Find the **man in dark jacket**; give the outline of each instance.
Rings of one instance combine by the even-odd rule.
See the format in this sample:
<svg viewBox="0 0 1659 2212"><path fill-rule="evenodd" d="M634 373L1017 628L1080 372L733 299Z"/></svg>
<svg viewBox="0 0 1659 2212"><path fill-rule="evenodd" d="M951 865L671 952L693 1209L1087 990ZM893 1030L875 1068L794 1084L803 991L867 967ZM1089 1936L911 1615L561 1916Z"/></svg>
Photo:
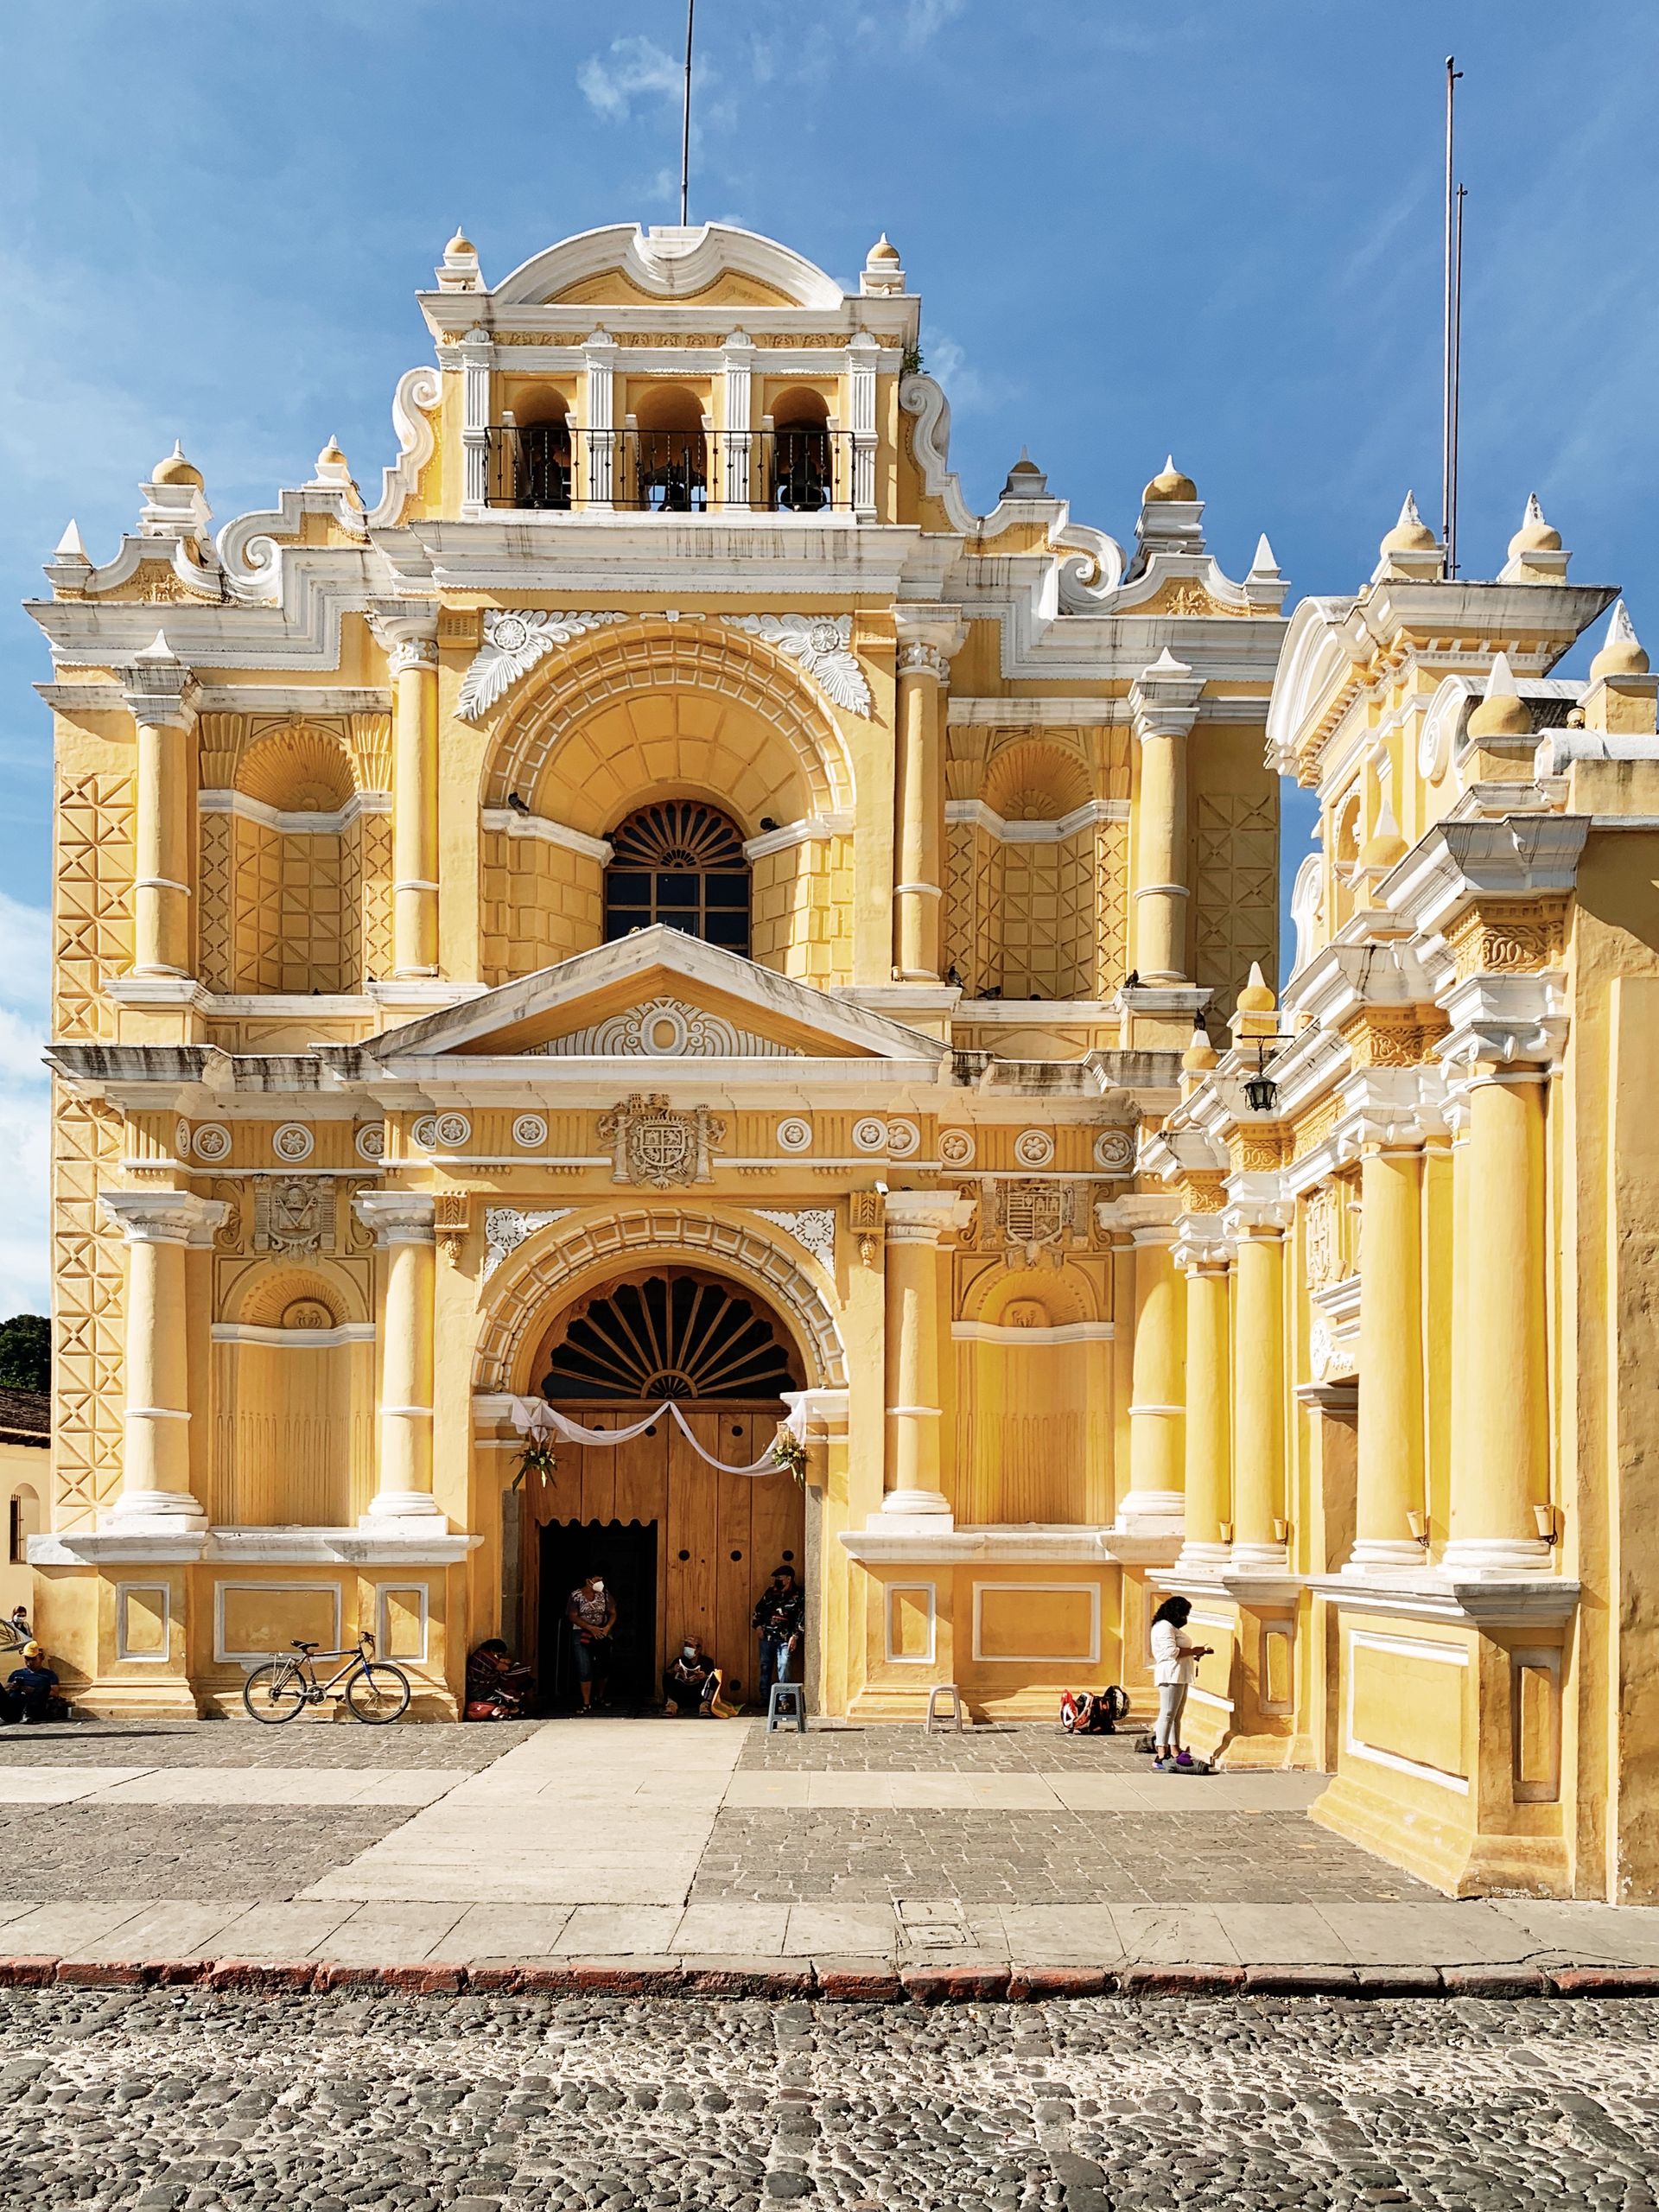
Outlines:
<svg viewBox="0 0 1659 2212"><path fill-rule="evenodd" d="M804 1637L804 1599L792 1566L785 1561L775 1569L772 1580L753 1609L753 1622L760 1635L761 1699L765 1700L774 1682L788 1682L798 1678Z"/></svg>
<svg viewBox="0 0 1659 2212"><path fill-rule="evenodd" d="M22 1665L11 1672L6 1682L0 1714L6 1722L43 1723L54 1718L58 1706L59 1677L46 1665L44 1651L39 1643L31 1641L22 1648Z"/></svg>

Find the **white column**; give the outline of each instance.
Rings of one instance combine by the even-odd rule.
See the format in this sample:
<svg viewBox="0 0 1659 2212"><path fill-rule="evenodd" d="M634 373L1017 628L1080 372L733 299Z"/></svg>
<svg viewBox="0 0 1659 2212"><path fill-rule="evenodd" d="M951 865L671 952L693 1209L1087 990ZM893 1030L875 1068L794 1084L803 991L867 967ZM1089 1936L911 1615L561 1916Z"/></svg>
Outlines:
<svg viewBox="0 0 1659 2212"><path fill-rule="evenodd" d="M471 519L481 519L487 512L488 480L488 435L493 344L488 332L476 326L467 333L461 346L463 383L463 515Z"/></svg>
<svg viewBox="0 0 1659 2212"><path fill-rule="evenodd" d="M856 520L873 522L876 519L875 460L878 438L877 411L877 365L880 351L877 341L867 332L861 332L849 345L847 350L850 424L853 439L852 504Z"/></svg>
<svg viewBox="0 0 1659 2212"><path fill-rule="evenodd" d="M753 348L746 334L739 330L728 335L724 350L724 455L720 494L728 506L742 507L751 503L752 416Z"/></svg>
<svg viewBox="0 0 1659 2212"><path fill-rule="evenodd" d="M225 1203L170 1190L115 1190L101 1193L101 1206L124 1230L128 1249L124 1351L126 1394L122 1491L112 1511L102 1516L100 1525L121 1532L181 1535L207 1527L207 1514L190 1490L186 1248L210 1236L226 1215Z"/></svg>
<svg viewBox="0 0 1659 2212"><path fill-rule="evenodd" d="M1169 986L1186 981L1187 907L1190 899L1187 823L1186 747L1198 715L1202 681L1166 648L1159 661L1146 669L1130 689L1132 727L1141 755L1132 830L1134 867L1131 923L1131 964L1147 985Z"/></svg>
<svg viewBox="0 0 1659 2212"><path fill-rule="evenodd" d="M194 969L192 913L194 868L194 782L188 748L195 715L188 699L193 680L190 669L174 654L160 631L150 645L136 656L127 671L124 701L135 721L136 737L134 792L135 852L133 974L148 976L188 976Z"/></svg>
<svg viewBox="0 0 1659 2212"><path fill-rule="evenodd" d="M596 508L609 509L613 499L614 366L616 348L607 334L597 332L584 350L588 459L585 493L587 505ZM579 456L573 454L573 468Z"/></svg>
<svg viewBox="0 0 1659 2212"><path fill-rule="evenodd" d="M395 977L432 977L439 973L438 658L436 613L429 608L394 609L372 615L371 627L386 652L393 692L393 973Z"/></svg>
<svg viewBox="0 0 1659 2212"><path fill-rule="evenodd" d="M380 1192L361 1193L353 1202L359 1218L375 1231L377 1243L387 1255L381 1338L380 1459L378 1490L363 1525L374 1525L389 1519L429 1522L439 1515L433 1496L434 1297L435 1270L435 1201L424 1194Z"/></svg>

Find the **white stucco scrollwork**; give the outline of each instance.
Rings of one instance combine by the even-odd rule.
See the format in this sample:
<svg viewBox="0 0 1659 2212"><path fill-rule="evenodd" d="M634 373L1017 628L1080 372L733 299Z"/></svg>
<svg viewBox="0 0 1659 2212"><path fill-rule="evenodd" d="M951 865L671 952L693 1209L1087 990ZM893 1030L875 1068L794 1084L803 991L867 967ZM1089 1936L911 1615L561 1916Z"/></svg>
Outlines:
<svg viewBox="0 0 1659 2212"><path fill-rule="evenodd" d="M851 645L852 625L850 615L729 614L721 618L729 626L755 637L798 664L835 703L865 717L871 712L871 696L868 684Z"/></svg>
<svg viewBox="0 0 1659 2212"><path fill-rule="evenodd" d="M601 626L628 620L626 614L613 612L556 613L541 610L489 610L484 616L482 641L463 677L456 712L461 719L475 721L504 697L510 688L552 650Z"/></svg>

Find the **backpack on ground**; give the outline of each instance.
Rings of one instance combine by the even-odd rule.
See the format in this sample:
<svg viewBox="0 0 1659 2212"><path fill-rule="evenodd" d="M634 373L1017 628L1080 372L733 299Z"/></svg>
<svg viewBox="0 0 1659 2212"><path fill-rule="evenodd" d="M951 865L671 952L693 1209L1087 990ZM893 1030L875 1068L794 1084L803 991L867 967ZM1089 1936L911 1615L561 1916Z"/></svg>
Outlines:
<svg viewBox="0 0 1659 2212"><path fill-rule="evenodd" d="M1097 1693L1063 1693L1060 1703L1060 1726L1067 1734L1091 1735L1116 1733L1118 1723L1128 1714L1129 1701L1125 1691L1114 1685Z"/></svg>

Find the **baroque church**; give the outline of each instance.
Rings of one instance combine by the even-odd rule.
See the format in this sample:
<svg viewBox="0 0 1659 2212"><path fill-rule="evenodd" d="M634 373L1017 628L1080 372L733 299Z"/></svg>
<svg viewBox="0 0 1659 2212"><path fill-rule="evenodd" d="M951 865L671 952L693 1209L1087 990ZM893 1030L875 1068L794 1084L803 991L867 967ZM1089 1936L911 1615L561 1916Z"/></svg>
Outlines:
<svg viewBox="0 0 1659 2212"><path fill-rule="evenodd" d="M1242 579L1206 550L1203 500L1172 461L1147 484L1129 543L1077 521L1025 456L981 516L950 470L948 396L919 365L919 300L884 237L849 289L779 244L719 226L600 229L553 245L493 285L459 234L419 300L433 347L393 395L397 457L367 493L332 442L307 481L214 531L203 476L175 448L112 558L94 562L71 526L30 608L50 644L56 755L53 1272L59 1376L48 1527L29 1541L38 1625L72 1697L99 1714L234 1712L246 1669L298 1637L335 1646L366 1630L416 1682L417 1713L454 1716L471 1646L501 1635L567 1705L564 1599L594 1569L616 1592L624 1693L693 1631L752 1697L754 1605L780 1560L804 1581L807 1698L824 1715L913 1719L947 1682L980 1717L1052 1719L1062 1688L1147 1687L1149 1614L1171 1590L1191 1597L1204 1643L1195 1734L1223 1763L1328 1771L1315 1816L1448 1890L1659 1898L1652 1469L1659 938L1655 679L1621 607L1582 682L1551 673L1615 593L1584 583L1534 501L1494 582L1454 581L1410 499L1361 588L1294 611L1265 537ZM1281 778L1318 795L1319 845L1297 877L1290 981L1275 997Z"/></svg>

